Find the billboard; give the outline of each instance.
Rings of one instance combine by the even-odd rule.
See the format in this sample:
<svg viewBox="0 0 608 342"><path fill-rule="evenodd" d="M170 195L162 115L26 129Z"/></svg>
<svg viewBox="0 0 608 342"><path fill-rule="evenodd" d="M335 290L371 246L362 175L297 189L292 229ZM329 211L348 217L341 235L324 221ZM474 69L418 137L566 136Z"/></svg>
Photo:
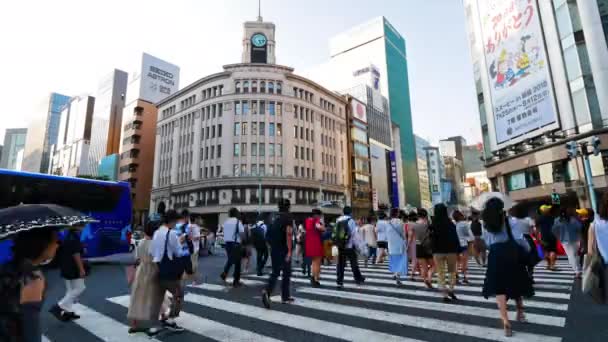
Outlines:
<svg viewBox="0 0 608 342"><path fill-rule="evenodd" d="M390 164L390 180L391 188L390 186L391 194L391 208L399 208L400 203L399 202L398 176L397 164L396 160L396 156L394 151L390 151L388 152Z"/></svg>
<svg viewBox="0 0 608 342"><path fill-rule="evenodd" d="M367 117L366 106L360 101L352 97L351 102L351 110L353 117L354 118L365 123L367 123Z"/></svg>
<svg viewBox="0 0 608 342"><path fill-rule="evenodd" d="M488 114L488 120L495 133L492 149L496 150L559 127L552 83L536 0L477 0L481 29L481 40L488 78L489 98L492 110Z"/></svg>
<svg viewBox="0 0 608 342"><path fill-rule="evenodd" d="M168 96L178 91L179 87L179 67L152 56L144 53L142 59L142 66L141 73L139 76L140 80L139 98L152 103L156 103L162 100Z"/></svg>

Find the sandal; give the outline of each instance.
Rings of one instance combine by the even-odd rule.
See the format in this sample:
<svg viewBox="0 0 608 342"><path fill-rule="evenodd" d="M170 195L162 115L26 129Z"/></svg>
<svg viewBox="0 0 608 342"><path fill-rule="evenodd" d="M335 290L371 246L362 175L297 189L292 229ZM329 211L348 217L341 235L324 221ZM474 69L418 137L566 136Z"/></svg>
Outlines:
<svg viewBox="0 0 608 342"><path fill-rule="evenodd" d="M529 323L524 313L522 312L518 312L516 318L517 321L521 323Z"/></svg>
<svg viewBox="0 0 608 342"><path fill-rule="evenodd" d="M506 324L503 321L503 327L505 335L505 337L512 337L513 335L512 327L511 327L510 323Z"/></svg>

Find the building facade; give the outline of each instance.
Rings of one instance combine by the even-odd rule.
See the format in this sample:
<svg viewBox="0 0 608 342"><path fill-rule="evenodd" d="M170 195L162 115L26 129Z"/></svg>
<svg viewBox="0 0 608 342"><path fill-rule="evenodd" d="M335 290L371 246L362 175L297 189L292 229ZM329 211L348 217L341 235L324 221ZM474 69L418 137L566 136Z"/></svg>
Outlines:
<svg viewBox="0 0 608 342"><path fill-rule="evenodd" d="M368 121L366 107L364 103L348 95L349 106L347 108L347 117L349 128L347 133L348 145L347 155L349 158L351 204L354 217L364 217L369 216L372 210L378 210L378 206L372 190L372 183L370 161L370 147L368 129Z"/></svg>
<svg viewBox="0 0 608 342"><path fill-rule="evenodd" d="M429 209L433 206L429 173L428 163L429 163L426 150L430 145L428 141L416 135L415 135L418 169L420 188L421 207Z"/></svg>
<svg viewBox="0 0 608 342"><path fill-rule="evenodd" d="M1 159L0 160L0 168L15 170L21 170L23 158L23 151L25 147L27 132L27 128L15 128L11 129L6 129L5 133L4 142Z"/></svg>
<svg viewBox="0 0 608 342"><path fill-rule="evenodd" d="M121 142L122 120L122 115L125 103L127 88L128 73L115 69L109 74L99 83L95 98L95 105L92 123L92 127L90 145L88 156L89 169L92 176L98 176L99 165L102 159L106 156L119 153Z"/></svg>
<svg viewBox="0 0 608 342"><path fill-rule="evenodd" d="M466 144L464 137L457 136L442 140L439 141L441 155L443 159L443 173L445 178L444 185L444 192L447 197L446 204L453 206L463 205L465 204L464 193L464 186L465 174L463 160L463 149ZM449 181L449 185L445 183Z"/></svg>
<svg viewBox="0 0 608 342"><path fill-rule="evenodd" d="M510 1L499 4L495 1L465 0L465 9L484 144L487 173L494 189L507 192L518 202L546 202L553 190L565 198L561 201L589 207L589 197L584 186L585 180L582 163L579 159L569 160L564 145L569 141L583 141L593 136L600 137L602 154L590 157L593 182L597 191L604 192L608 184L606 173L608 166L607 152L608 148L608 70L606 62L608 58L607 36L608 8L604 0L574 1L559 0L545 1ZM520 12L528 17L524 23L510 23L502 18L518 18ZM497 40L493 30L507 29L508 35L503 39ZM513 16L497 17L505 11L513 11ZM495 26L487 25L487 18L496 18Z"/></svg>
<svg viewBox="0 0 608 342"><path fill-rule="evenodd" d="M445 180L443 164L443 158L438 147L428 146L424 148L426 154L428 175L429 179L429 185L432 205L446 202L446 199L444 195L444 187L443 185Z"/></svg>
<svg viewBox="0 0 608 342"><path fill-rule="evenodd" d="M179 87L179 67L150 55L143 53L140 70L134 74L129 82L126 103L122 116L122 131L120 155L117 167L119 172L118 176L120 180L131 183L133 210L136 223L144 223L146 216L150 210L150 196L153 178L154 158L156 141L158 112L155 104L178 91Z"/></svg>
<svg viewBox="0 0 608 342"><path fill-rule="evenodd" d="M93 171L89 163L89 152L93 111L95 103L95 97L86 95L72 97L62 110L57 143L52 149L51 174L67 176L91 175Z"/></svg>
<svg viewBox="0 0 608 342"><path fill-rule="evenodd" d="M415 206L420 206L420 197L414 136L413 131L408 76L408 68L405 41L385 17L379 17L333 37L330 41L330 52L331 58L329 62L309 71L310 77L333 89L347 89L360 82L361 72L379 76L375 81L381 94L387 98L391 118L399 127L401 136L399 138L402 144L400 159L403 177L398 180L402 183L406 195L402 205L409 204Z"/></svg>
<svg viewBox="0 0 608 342"><path fill-rule="evenodd" d="M230 207L239 207L252 221L257 214L275 211L278 199L283 197L291 200L293 212L297 215L309 214L312 208L322 204L324 212L338 214L341 210L337 204L347 202L348 179L346 101L344 97L330 91L316 83L293 73L293 69L275 64L275 26L260 19L245 23L243 42L243 63L224 66L224 71L199 80L159 102L153 184L150 208L154 211L161 203L177 209L188 208L191 212L200 214L212 225L224 220Z"/></svg>
<svg viewBox="0 0 608 342"><path fill-rule="evenodd" d="M56 93L52 93L40 103L38 113L40 114L32 121L28 127L28 132L24 152L22 171L45 173L49 173L51 147L57 143L57 139L59 132L59 127L61 119L61 110L71 98L68 96Z"/></svg>

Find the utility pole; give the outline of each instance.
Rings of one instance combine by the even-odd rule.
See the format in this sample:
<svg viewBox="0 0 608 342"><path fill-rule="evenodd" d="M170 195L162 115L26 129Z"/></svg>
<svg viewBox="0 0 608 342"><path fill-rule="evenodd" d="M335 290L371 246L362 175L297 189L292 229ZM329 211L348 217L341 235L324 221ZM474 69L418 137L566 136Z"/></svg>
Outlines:
<svg viewBox="0 0 608 342"><path fill-rule="evenodd" d="M583 158L583 164L585 176L585 181L591 204L593 210L597 213L597 200L593 184L593 179L589 157L592 154L596 156L600 154L600 146L601 142L599 138L595 136L593 136L590 141L580 141L582 142L572 141L568 142L565 146L568 152L569 159L574 159L575 161L580 154ZM590 152L589 146L593 147Z"/></svg>

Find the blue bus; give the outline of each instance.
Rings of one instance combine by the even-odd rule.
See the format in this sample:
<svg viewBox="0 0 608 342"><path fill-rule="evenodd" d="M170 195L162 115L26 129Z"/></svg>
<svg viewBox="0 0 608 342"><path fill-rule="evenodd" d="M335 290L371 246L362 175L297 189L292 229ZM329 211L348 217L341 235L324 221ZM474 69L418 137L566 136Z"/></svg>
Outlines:
<svg viewBox="0 0 608 342"><path fill-rule="evenodd" d="M105 257L113 254L129 252L131 232L132 208L131 196L129 183L123 182L113 182L16 171L0 169L0 209L21 204L37 204L51 203L70 207L96 218L99 222L88 224L81 233L81 240L85 247L85 258L92 258ZM0 241L0 264L10 259L11 241Z"/></svg>

